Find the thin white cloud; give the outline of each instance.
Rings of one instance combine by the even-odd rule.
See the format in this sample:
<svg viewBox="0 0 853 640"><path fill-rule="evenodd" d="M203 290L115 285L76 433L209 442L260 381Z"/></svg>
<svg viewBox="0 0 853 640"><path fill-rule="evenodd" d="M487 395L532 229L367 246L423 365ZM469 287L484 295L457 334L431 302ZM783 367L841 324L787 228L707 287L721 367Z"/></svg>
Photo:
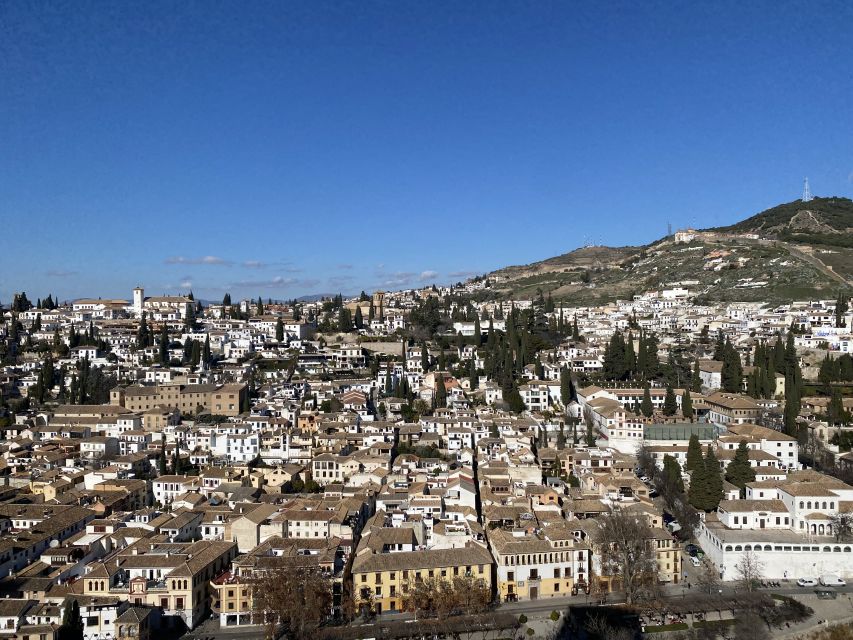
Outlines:
<svg viewBox="0 0 853 640"><path fill-rule="evenodd" d="M60 277L58 278L66 277L70 277L78 274L80 272L73 270L66 270L54 269L46 272L46 275L50 277Z"/></svg>
<svg viewBox="0 0 853 640"><path fill-rule="evenodd" d="M420 280L423 281L435 279L439 274L436 270L426 270L422 271L419 277Z"/></svg>
<svg viewBox="0 0 853 640"><path fill-rule="evenodd" d="M165 264L184 265L210 265L225 266L230 265L233 263L220 257L209 255L195 258L183 256L172 256L164 260Z"/></svg>

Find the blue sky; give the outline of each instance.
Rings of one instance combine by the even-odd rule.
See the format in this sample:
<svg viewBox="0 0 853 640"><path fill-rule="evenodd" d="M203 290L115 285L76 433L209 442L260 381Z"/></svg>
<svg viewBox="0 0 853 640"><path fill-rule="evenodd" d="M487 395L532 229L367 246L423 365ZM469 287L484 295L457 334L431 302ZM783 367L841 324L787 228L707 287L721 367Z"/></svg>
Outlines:
<svg viewBox="0 0 853 640"><path fill-rule="evenodd" d="M224 294L286 298L316 292L347 292L453 281L495 268L550 257L591 241L614 245L643 243L664 235L667 226L709 226L732 222L799 195L806 174L816 195L853 195L853 4L840 2L661 3L491 2L73 2L7 2L0 7L0 214L6 237L0 248L0 301L22 288L34 297L128 296L137 283L153 294L193 289L197 297L216 300Z"/></svg>

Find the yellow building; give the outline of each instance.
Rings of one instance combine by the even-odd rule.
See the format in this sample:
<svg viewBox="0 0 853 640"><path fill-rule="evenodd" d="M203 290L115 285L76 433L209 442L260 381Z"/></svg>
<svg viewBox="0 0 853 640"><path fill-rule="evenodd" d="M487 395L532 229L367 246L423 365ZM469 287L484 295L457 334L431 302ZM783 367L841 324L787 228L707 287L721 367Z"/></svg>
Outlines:
<svg viewBox="0 0 853 640"><path fill-rule="evenodd" d="M494 529L487 532L496 564L498 598L500 602L567 596L586 589L588 583L590 552L589 546L576 540L573 532L563 523L554 523L541 528L527 530L521 529Z"/></svg>
<svg viewBox="0 0 853 640"><path fill-rule="evenodd" d="M371 604L375 613L402 610L404 597L413 587L415 583L429 579L452 581L454 577L469 576L482 581L491 588L493 577L493 558L486 548L473 543L467 547L461 548L375 553L367 547L355 558L352 569L353 586L356 608L360 609Z"/></svg>

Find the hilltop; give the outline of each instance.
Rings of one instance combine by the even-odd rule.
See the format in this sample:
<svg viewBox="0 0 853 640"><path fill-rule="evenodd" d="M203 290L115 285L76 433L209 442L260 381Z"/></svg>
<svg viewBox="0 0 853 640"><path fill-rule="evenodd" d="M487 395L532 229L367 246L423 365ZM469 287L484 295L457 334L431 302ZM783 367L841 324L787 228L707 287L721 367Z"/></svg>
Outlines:
<svg viewBox="0 0 853 640"><path fill-rule="evenodd" d="M839 289L849 288L853 279L853 200L833 197L785 203L761 212L732 225L701 230L685 230L643 246L609 247L604 246L584 247L565 254L527 265L510 266L487 274L491 291L496 297L533 297L540 291L571 304L597 304L625 298L642 291L681 285L705 300L782 302L798 299L834 297Z"/></svg>

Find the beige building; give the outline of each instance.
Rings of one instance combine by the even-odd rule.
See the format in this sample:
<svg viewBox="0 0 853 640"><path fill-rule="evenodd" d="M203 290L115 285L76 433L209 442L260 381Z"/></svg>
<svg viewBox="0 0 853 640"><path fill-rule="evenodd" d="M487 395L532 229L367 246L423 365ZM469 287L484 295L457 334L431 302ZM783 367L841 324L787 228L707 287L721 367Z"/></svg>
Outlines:
<svg viewBox="0 0 853 640"><path fill-rule="evenodd" d="M136 412L145 412L162 407L175 407L183 414L192 414L207 413L232 417L240 414L248 399L248 389L245 383L219 385L209 384L188 385L178 384L156 385L151 386L135 385L114 388L110 393L110 401L112 405L117 405Z"/></svg>

